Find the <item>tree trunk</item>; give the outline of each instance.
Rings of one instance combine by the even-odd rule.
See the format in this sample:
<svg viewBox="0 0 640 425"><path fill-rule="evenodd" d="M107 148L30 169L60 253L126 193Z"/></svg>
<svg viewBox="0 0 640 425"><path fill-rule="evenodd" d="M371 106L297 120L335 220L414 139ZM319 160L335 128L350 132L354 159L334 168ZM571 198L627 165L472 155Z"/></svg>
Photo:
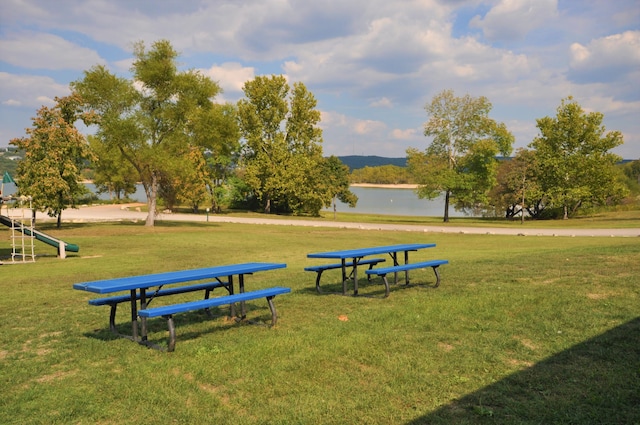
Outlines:
<svg viewBox="0 0 640 425"><path fill-rule="evenodd" d="M271 204L271 200L269 196L268 195L265 201L264 213L266 214L270 214Z"/></svg>
<svg viewBox="0 0 640 425"><path fill-rule="evenodd" d="M145 186L145 190L147 197L148 215L146 219L145 226L153 227L155 223L155 215L157 199L158 182L157 177L155 173L153 173L149 187Z"/></svg>
<svg viewBox="0 0 640 425"><path fill-rule="evenodd" d="M564 215L563 213L563 218L564 220L568 220L568 206L565 204L563 207Z"/></svg>
<svg viewBox="0 0 640 425"><path fill-rule="evenodd" d="M526 194L524 187L523 188L522 196L521 213L521 224L524 224L525 202L525 192Z"/></svg>
<svg viewBox="0 0 640 425"><path fill-rule="evenodd" d="M337 209L336 202L336 198L334 195L333 200L333 219L335 222L336 218L336 213Z"/></svg>
<svg viewBox="0 0 640 425"><path fill-rule="evenodd" d="M58 229L61 228L61 211L59 211L57 215L57 224L56 226Z"/></svg>
<svg viewBox="0 0 640 425"><path fill-rule="evenodd" d="M449 205L450 195L450 191L447 190L445 196L444 216L443 222L449 222Z"/></svg>

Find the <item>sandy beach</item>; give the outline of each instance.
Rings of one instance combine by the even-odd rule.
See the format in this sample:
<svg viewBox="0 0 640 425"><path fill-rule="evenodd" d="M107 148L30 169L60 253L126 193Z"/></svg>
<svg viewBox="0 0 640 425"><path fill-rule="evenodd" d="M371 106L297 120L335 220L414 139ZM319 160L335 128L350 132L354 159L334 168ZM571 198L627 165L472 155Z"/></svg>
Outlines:
<svg viewBox="0 0 640 425"><path fill-rule="evenodd" d="M359 183L354 183L349 186L355 187L376 188L399 189L415 189L419 186L416 184L381 184Z"/></svg>

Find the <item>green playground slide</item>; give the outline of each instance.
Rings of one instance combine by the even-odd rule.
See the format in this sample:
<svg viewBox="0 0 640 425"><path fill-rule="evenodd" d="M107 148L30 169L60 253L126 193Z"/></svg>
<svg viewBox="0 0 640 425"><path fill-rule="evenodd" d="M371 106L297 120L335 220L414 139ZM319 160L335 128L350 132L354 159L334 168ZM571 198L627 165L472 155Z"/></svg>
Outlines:
<svg viewBox="0 0 640 425"><path fill-rule="evenodd" d="M36 230L34 228L33 232L33 236L38 240L47 244L55 247L59 249L61 244L64 245L65 252L78 252L79 250L78 245L67 243L63 241ZM9 218L5 216L0 215L0 223L8 227L12 227L30 237L32 230L29 228L21 226L22 224Z"/></svg>

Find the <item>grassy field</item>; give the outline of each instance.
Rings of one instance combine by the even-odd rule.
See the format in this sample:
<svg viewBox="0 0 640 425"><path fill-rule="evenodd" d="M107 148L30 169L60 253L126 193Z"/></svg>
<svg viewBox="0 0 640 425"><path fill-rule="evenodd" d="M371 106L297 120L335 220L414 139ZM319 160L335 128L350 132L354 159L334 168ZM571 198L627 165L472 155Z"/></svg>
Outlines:
<svg viewBox="0 0 640 425"><path fill-rule="evenodd" d="M485 424L640 424L640 241L636 238L536 237L395 232L277 226L164 222L152 229L136 223L66 224L59 230L48 224L39 229L80 246L80 252L60 261L51 247L37 243L38 260L32 264L0 266L0 380L3 389L0 404L0 424L150 424L154 423L277 424ZM292 293L275 298L280 320L275 328L236 323L225 318L229 308L219 309L213 320L198 312L176 316L177 344L175 353L158 352L112 336L108 329L108 307L92 307L86 303L93 295L71 289L74 282L249 261L286 262L287 268L247 277L247 290L276 285L292 287ZM316 294L313 274L302 269L319 261L307 259L306 253L346 248L409 242L435 242L438 247L413 254L413 261L446 258L451 263L441 267L442 285L436 289L429 286L434 280L431 270L413 272L411 286L392 286L390 298L382 299L383 285L360 282L361 297ZM268 321L270 315L265 301L249 302L249 319ZM167 332L163 319L150 321L152 341L166 344ZM338 271L323 274L326 289L340 289ZM8 230L0 230L0 258L9 255ZM117 317L124 333L128 331L126 306ZM177 300L161 298L159 304Z"/></svg>

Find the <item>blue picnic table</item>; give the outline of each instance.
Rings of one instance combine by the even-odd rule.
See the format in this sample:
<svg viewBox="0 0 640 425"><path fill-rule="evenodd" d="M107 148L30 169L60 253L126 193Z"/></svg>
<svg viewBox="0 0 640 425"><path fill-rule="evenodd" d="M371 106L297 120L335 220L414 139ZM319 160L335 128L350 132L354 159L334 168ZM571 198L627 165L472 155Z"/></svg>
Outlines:
<svg viewBox="0 0 640 425"><path fill-rule="evenodd" d="M146 317L155 317L152 309L148 309L149 303L157 297L206 290L205 300L179 304L175 312L183 312L192 309L201 309L216 305L215 299L209 300L209 292L218 287L225 288L229 295L224 300L233 307L231 315L235 315L234 302L234 276L238 276L238 291L236 297L242 306L242 318L245 317L244 301L252 297L245 295L241 298L237 297L245 292L245 275L253 274L258 272L286 268L286 263L263 263L255 262L167 272L108 279L73 284L73 289L100 294L114 294L128 291L128 293L90 300L91 305L111 305L110 327L112 331L120 336L145 344L147 340ZM115 323L115 315L117 304L129 302L131 310L132 335L122 335L117 333ZM275 320L275 310L272 305L271 298L277 294L289 292L290 288L271 288L277 290L273 291L266 290L256 291L257 296L265 296L268 300ZM172 314L162 311L163 317L171 318ZM171 319L170 324L170 334L173 324ZM138 321L139 317L141 322L140 331ZM208 282L200 282L204 280L213 280ZM175 335L173 343L175 346Z"/></svg>
<svg viewBox="0 0 640 425"><path fill-rule="evenodd" d="M408 244L401 244L360 248L314 253L307 254L307 258L319 258L340 260L340 263L308 267L304 270L317 272L316 288L320 293L320 278L323 271L332 268L341 268L342 272L342 291L343 295L347 295L347 280L352 279L354 283L354 295L358 295L358 280L357 273L358 265L363 265L368 264L370 268L380 262L384 262L384 259L377 259L369 260L364 257L386 254L390 256L393 262L393 266L400 266L398 258L399 253L403 253L404 264L409 264L409 252L416 251L422 249L435 247L435 243L412 243ZM407 285L409 281L409 275L408 270L404 270ZM388 296L388 285L385 279L385 283ZM397 282L397 273L394 273L396 284ZM352 270L348 274L348 268Z"/></svg>

